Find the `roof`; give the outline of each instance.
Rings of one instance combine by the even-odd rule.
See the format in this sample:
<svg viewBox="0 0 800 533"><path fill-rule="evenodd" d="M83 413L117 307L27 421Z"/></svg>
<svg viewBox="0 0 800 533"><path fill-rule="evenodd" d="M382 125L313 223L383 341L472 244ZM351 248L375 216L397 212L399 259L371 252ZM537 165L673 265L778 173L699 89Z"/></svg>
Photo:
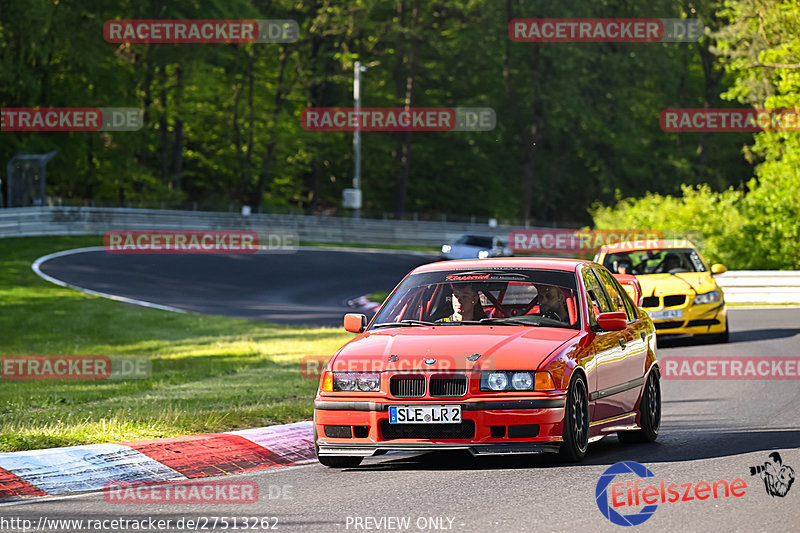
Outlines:
<svg viewBox="0 0 800 533"><path fill-rule="evenodd" d="M653 249L687 249L685 248L697 249L689 240L645 240L643 241L631 241L627 242L604 245L600 248L599 253L613 253L623 251L650 250Z"/></svg>
<svg viewBox="0 0 800 533"><path fill-rule="evenodd" d="M467 269L508 268L508 269L531 268L574 272L579 265L593 262L585 260L568 258L517 257L471 259L448 261L443 261L426 264L416 268L413 273Z"/></svg>

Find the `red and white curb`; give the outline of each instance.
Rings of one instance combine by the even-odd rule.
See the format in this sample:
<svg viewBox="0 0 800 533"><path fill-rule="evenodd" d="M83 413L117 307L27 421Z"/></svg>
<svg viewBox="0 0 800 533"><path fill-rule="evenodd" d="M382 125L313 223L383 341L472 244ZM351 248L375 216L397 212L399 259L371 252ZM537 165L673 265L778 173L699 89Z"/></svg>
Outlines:
<svg viewBox="0 0 800 533"><path fill-rule="evenodd" d="M369 300L366 295L364 295L357 298L347 301L348 306L356 308L359 310L370 312L375 312L380 307L381 303L374 302Z"/></svg>
<svg viewBox="0 0 800 533"><path fill-rule="evenodd" d="M0 501L20 498L101 490L108 482L152 482L186 480L312 462L316 460L313 442L313 422L306 421L291 424L212 434L108 444L100 444L6 453L0 453Z"/></svg>

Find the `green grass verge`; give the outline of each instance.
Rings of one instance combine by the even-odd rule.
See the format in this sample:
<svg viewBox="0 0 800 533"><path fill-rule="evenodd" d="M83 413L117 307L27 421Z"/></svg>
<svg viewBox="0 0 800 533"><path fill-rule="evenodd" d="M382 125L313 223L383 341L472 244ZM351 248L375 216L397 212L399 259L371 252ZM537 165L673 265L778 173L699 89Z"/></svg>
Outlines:
<svg viewBox="0 0 800 533"><path fill-rule="evenodd" d="M317 382L300 376L299 361L304 355L330 355L353 335L336 329L286 327L216 316L174 313L137 307L91 296L51 284L35 275L29 266L37 257L60 250L103 244L100 236L80 237L0 238L0 355L102 355L149 358L152 362L152 377L133 380L4 380L0 381L0 452L92 443L166 437L223 431L310 419Z"/></svg>
<svg viewBox="0 0 800 533"><path fill-rule="evenodd" d="M379 291L381 292L376 292L368 294L367 297L371 302L382 304L386 299L390 295L391 291Z"/></svg>

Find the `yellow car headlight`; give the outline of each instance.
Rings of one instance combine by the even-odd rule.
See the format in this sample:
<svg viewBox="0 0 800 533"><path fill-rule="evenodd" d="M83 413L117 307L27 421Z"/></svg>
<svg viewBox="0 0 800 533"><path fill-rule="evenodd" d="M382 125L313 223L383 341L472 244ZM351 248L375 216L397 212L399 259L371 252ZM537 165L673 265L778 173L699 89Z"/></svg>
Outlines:
<svg viewBox="0 0 800 533"><path fill-rule="evenodd" d="M702 304L706 304L718 302L721 300L721 295L720 291L714 290L709 292L701 294L697 294L694 299L694 304L697 305Z"/></svg>

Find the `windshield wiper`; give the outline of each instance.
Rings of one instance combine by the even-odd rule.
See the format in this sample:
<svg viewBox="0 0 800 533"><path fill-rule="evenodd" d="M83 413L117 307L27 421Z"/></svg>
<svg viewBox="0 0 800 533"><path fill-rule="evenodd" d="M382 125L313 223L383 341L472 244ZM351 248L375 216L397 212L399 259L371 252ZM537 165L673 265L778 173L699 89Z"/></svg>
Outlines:
<svg viewBox="0 0 800 533"><path fill-rule="evenodd" d="M398 322L382 323L372 325L373 328L384 327L392 327L415 326L434 326L439 324L432 322L417 320L402 320Z"/></svg>
<svg viewBox="0 0 800 533"><path fill-rule="evenodd" d="M564 322L546 317L529 315L521 315L523 316L500 318L488 318L480 320L480 324L516 325L521 326L532 326L551 325L559 327L568 327Z"/></svg>

